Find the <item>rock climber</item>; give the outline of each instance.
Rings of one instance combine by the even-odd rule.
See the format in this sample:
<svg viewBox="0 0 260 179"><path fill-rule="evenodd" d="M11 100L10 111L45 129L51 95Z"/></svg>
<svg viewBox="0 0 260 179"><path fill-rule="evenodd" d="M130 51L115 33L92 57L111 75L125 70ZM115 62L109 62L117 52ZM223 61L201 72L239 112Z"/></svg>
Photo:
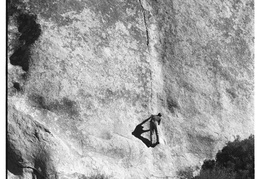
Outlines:
<svg viewBox="0 0 260 179"><path fill-rule="evenodd" d="M162 117L161 113L156 114L158 115L152 115L147 119L151 119L150 122L150 140L152 144L152 136L155 130L157 142L154 144L159 144L159 138L158 134L157 125L156 123L157 121L159 126L161 121L161 115Z"/></svg>
<svg viewBox="0 0 260 179"><path fill-rule="evenodd" d="M161 118L160 117L162 116L159 112L158 115L152 115L148 118L138 125L137 125L135 129L132 133L132 135L133 135L139 139L148 147L154 147L159 144L159 140L157 126L156 122L158 122L158 125L160 125ZM148 121L149 119L150 121L150 129L144 130L142 125ZM147 139L141 136L143 133L151 131L150 132L150 140ZM153 144L152 141L152 136L154 131L156 132L157 142Z"/></svg>

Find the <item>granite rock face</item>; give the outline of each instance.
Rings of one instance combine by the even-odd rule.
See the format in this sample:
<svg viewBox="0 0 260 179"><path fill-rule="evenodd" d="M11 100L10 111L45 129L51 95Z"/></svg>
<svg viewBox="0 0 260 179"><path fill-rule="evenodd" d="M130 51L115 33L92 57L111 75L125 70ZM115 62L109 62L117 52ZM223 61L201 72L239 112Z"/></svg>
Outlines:
<svg viewBox="0 0 260 179"><path fill-rule="evenodd" d="M253 116L254 62L254 39L253 24L254 4L253 0L204 1L176 0L50 0L23 0L15 1L9 0L8 5L8 125L7 134L8 178L42 178L83 179L99 172L110 178L178 178L180 173L188 168L194 171L198 170L204 158L211 158L229 141L234 139L238 134L243 139L253 133L254 120ZM162 121L159 127L160 144L153 148L147 148L142 141L133 136L132 132L136 126L153 114L162 113ZM143 137L149 137L147 132Z"/></svg>

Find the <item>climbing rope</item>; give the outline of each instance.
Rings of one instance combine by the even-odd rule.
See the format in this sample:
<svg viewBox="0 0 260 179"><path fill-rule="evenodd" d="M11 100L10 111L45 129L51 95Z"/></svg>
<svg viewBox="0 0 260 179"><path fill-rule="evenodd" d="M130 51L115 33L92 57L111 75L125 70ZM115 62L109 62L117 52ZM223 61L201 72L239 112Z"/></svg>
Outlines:
<svg viewBox="0 0 260 179"><path fill-rule="evenodd" d="M149 60L150 68L150 80L151 82L150 81L151 85L150 91L151 89L150 96L150 103L149 101L150 107L150 112L153 113L153 76L152 69L150 61ZM149 57L151 61L151 56L149 56Z"/></svg>
<svg viewBox="0 0 260 179"><path fill-rule="evenodd" d="M145 10L142 4L142 0L138 0L139 4L140 4L143 16L144 26L145 24L146 36L146 43L148 51L148 55L150 68L150 94L148 102L149 104L149 108L148 115L149 115L154 112L153 105L153 72L151 62L152 59L151 58L150 47L149 49L150 42L149 33L147 24L146 19L146 15Z"/></svg>

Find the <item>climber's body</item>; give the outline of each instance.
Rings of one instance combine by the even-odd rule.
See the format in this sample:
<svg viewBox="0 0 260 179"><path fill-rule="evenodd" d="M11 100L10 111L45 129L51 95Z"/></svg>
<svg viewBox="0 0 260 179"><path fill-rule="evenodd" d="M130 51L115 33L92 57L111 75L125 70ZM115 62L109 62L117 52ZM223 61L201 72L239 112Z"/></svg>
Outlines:
<svg viewBox="0 0 260 179"><path fill-rule="evenodd" d="M150 123L150 140L152 143L152 136L154 131L155 131L157 140L156 144L159 144L159 138L158 134L157 125L156 123L157 121L159 126L160 124L161 119L161 115L159 112L158 115L151 115L150 120L151 118Z"/></svg>
<svg viewBox="0 0 260 179"><path fill-rule="evenodd" d="M132 135L133 135L144 142L144 144L148 147L155 147L158 143L159 145L159 138L158 133L157 126L156 122L158 122L158 125L160 125L161 117L160 119L161 115L160 113L157 115L152 115L141 123L137 125L135 129L132 133ZM150 129L148 129L144 130L142 125L148 121L150 120ZM147 139L141 136L143 133L147 132L150 131L150 141ZM153 143L152 138L153 132L155 131L157 139L157 142L155 143Z"/></svg>

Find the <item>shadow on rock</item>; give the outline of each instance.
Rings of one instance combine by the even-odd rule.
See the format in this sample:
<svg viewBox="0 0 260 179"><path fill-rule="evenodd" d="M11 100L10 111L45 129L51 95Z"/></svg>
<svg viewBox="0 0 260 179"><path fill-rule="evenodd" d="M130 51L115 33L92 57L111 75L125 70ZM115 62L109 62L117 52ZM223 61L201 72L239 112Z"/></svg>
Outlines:
<svg viewBox="0 0 260 179"><path fill-rule="evenodd" d="M23 170L20 166L20 163L24 162L23 161L23 160L20 153L18 152L20 151L15 150L11 143L7 140L7 170L13 174L16 175L21 175L23 174Z"/></svg>
<svg viewBox="0 0 260 179"><path fill-rule="evenodd" d="M145 138L142 136L141 135L146 132L149 132L150 130L151 129L145 130L144 130L142 125L149 120L149 118L145 120L141 123L139 124L138 124L132 133L132 135L133 135L137 138L141 140L148 148L150 147L154 147L158 144L153 144L151 141L146 138Z"/></svg>
<svg viewBox="0 0 260 179"><path fill-rule="evenodd" d="M32 158L33 156L33 161L24 161L23 158L27 156L23 156L19 149L16 149L8 139L7 141L7 170L13 174L14 175L19 176L23 176L25 171L23 170L26 169L31 169L32 179L40 179L53 178L57 178L57 173L51 161L50 154L45 150L40 147L38 153L34 154L28 154L27 152L27 155L31 155Z"/></svg>
<svg viewBox="0 0 260 179"><path fill-rule="evenodd" d="M49 154L45 151L43 150L36 155L34 159L34 167L32 168L34 172L34 177L36 177L36 179L43 179L48 178L52 175L56 175L56 173L53 166L52 166L50 162L50 158ZM51 172L53 173L50 173Z"/></svg>

